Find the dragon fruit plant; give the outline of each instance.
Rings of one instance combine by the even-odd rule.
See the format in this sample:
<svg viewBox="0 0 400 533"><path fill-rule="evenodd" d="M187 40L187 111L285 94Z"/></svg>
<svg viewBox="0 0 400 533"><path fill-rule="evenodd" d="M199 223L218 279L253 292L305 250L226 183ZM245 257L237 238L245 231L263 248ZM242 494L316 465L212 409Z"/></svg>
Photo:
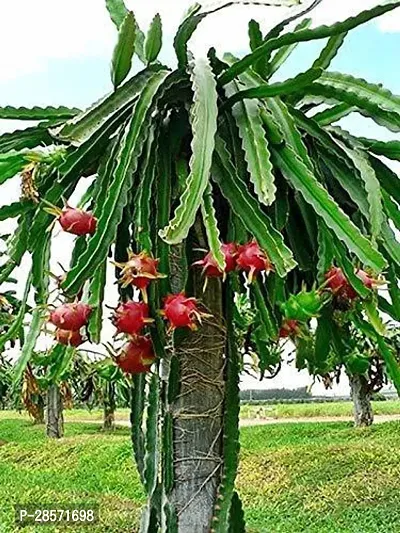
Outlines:
<svg viewBox="0 0 400 533"><path fill-rule="evenodd" d="M120 300L111 317L117 338L124 338L113 360L132 380L132 430L135 458L148 498L141 531L192 532L245 531L239 496L235 491L239 446L239 378L243 354L236 334L238 294L248 297L251 323L242 340L257 347L261 372L277 369L280 357L279 343L295 342L298 363L323 376L330 369L332 353L341 351L342 328L354 323L379 344L389 376L400 391L400 367L388 343L381 311L399 321L400 299L397 278L400 267L400 247L393 228L399 226L400 180L379 156L396 159L400 150L398 141L385 142L356 137L339 126L339 119L358 112L394 132L400 131L400 99L382 87L332 70L330 65L351 30L400 6L400 1L389 0L344 21L329 26L311 27L311 20L304 18L321 0L305 8L300 0L232 0L205 7L196 3L184 17L173 42L178 66L171 68L158 59L162 44L162 22L157 14L145 34L122 0L105 0L118 33L111 68L112 92L86 110L64 108L0 108L0 118L39 121L36 126L0 136L0 184L9 179L21 180L21 201L0 208L0 219L15 218L18 226L7 241L7 256L0 267L0 284L5 281L28 253L33 261L15 330L30 323L14 378L20 380L49 315L51 245L62 230L76 236L70 267L59 283L57 297L66 304L50 312L50 319L57 329L52 354L59 365L67 365L81 341L99 344L108 296L109 264L113 263ZM238 3L264 4L267 22L269 5L295 7L280 24L266 32L254 19L249 23L250 50L239 58L227 53L220 58L213 48L204 58L190 52L190 39L203 19L224 8ZM325 43L311 68L279 83L271 78L295 47L311 40ZM77 208L67 206L75 190L88 182L86 176L94 176ZM373 280L386 279L387 291L383 296ZM46 157L37 157L38 150L46 149Z"/></svg>

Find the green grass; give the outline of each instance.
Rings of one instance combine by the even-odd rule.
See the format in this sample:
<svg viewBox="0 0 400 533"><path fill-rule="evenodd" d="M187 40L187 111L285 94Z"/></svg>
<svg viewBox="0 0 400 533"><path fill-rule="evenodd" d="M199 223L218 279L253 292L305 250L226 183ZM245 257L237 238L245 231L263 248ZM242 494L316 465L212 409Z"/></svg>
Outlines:
<svg viewBox="0 0 400 533"><path fill-rule="evenodd" d="M400 531L400 511L398 503L400 496L400 424L396 422L385 423L366 430L356 430L346 423L291 424L246 428L242 430L242 459L238 484L246 508L249 532L322 533L394 533Z"/></svg>
<svg viewBox="0 0 400 533"><path fill-rule="evenodd" d="M66 424L66 437L60 441L45 440L43 427L33 426L27 420L12 420L2 419L0 423L0 441L7 441L0 448L0 533L8 533L14 531L12 506L16 503L69 504L82 502L99 504L102 516L102 525L90 529L99 533L106 531L114 532L131 531L137 523L144 498L137 472L132 463L128 429L119 429L111 434L103 434L95 424ZM43 532L43 528L25 528L24 531L34 531ZM47 533L56 529L46 528Z"/></svg>
<svg viewBox="0 0 400 533"><path fill-rule="evenodd" d="M390 422L363 430L354 430L349 423L337 422L333 423L304 423L261 426L243 428L241 434L241 463L237 486L245 503L249 533L396 533L400 531L400 422ZM101 524L90 529L94 532L122 533L135 531L144 497L136 471L132 463L129 428L121 428L110 434L101 433L98 425L70 422L66 424L66 437L59 441L45 440L42 427L34 427L24 417L8 412L0 417L0 450L0 533L16 532L13 522L13 504L18 503L99 503L101 510ZM21 530L28 532L53 533L56 529L39 527Z"/></svg>
<svg viewBox="0 0 400 533"><path fill-rule="evenodd" d="M328 417L352 416L353 412L353 403L347 402L304 403L302 404L264 404L254 405L244 404L241 408L241 418L271 417L279 419L282 418L297 418ZM386 401L378 401L372 402L375 415L387 415L400 414L400 400L388 400Z"/></svg>

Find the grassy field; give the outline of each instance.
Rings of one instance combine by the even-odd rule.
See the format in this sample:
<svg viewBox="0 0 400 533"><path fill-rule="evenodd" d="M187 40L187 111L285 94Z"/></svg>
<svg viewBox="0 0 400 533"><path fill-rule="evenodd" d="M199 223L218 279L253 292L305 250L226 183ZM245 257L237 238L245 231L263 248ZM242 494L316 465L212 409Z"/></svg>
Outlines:
<svg viewBox="0 0 400 533"><path fill-rule="evenodd" d="M246 404L242 405L241 412L242 418L271 417L279 419L282 418L301 418L324 417L352 416L353 412L353 403L347 402L303 403L305 404L276 404L250 405ZM389 415L400 414L400 400L389 400L385 401L378 401L372 402L375 415Z"/></svg>
<svg viewBox="0 0 400 533"><path fill-rule="evenodd" d="M334 423L306 423L275 425L243 428L241 435L241 466L237 484L246 508L249 533L396 533L400 531L400 422L390 422L365 430L354 430L349 423L338 422ZM135 531L144 497L136 471L132 463L128 428L120 428L111 434L101 433L98 425L73 422L66 423L66 437L59 442L44 439L42 427L34 427L25 417L9 412L1 415L0 426L0 533L10 533L16 531L13 521L13 504L18 503L99 503L101 510L101 525L90 529L94 532L122 533ZM43 528L22 530L28 532L43 533ZM49 533L57 530L48 527L44 530Z"/></svg>
<svg viewBox="0 0 400 533"><path fill-rule="evenodd" d="M243 404L241 408L241 415L242 419L273 418L277 419L294 418L335 417L347 416L351 418L353 406L352 402L325 402L327 403L293 404L273 404L253 405ZM101 421L103 416L102 410L97 409L90 411L81 409L65 410L65 416L66 420L79 422L92 421ZM373 402L373 407L375 415L396 415L400 414L400 400L390 400ZM116 421L129 421L129 409L119 409L116 413ZM0 420L5 417L10 418L6 411L0 411ZM22 420L26 418L25 414L22 415L16 414L17 418Z"/></svg>

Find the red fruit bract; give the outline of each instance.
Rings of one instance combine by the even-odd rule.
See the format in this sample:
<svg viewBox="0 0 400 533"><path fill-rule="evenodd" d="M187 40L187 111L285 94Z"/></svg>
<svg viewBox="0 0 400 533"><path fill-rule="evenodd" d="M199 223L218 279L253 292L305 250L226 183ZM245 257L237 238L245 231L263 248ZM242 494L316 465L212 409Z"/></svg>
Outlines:
<svg viewBox="0 0 400 533"><path fill-rule="evenodd" d="M147 323L153 322L149 317L149 309L147 304L143 302L136 302L130 301L125 303L120 304L116 310L112 320L119 333L126 333L132 335L137 335Z"/></svg>
<svg viewBox="0 0 400 533"><path fill-rule="evenodd" d="M359 269L356 273L357 277L362 281L366 288L371 289L375 288L376 280L373 278L363 270Z"/></svg>
<svg viewBox="0 0 400 533"><path fill-rule="evenodd" d="M89 212L84 211L79 209L72 208L67 206L62 212L58 219L60 224L64 231L76 235L80 236L94 233L96 229L97 223L97 219Z"/></svg>
<svg viewBox="0 0 400 533"><path fill-rule="evenodd" d="M260 272L264 271L268 272L273 270L273 267L268 258L265 252L261 249L256 241L251 242L243 245L238 248L238 252L237 263L240 268L248 272L250 281Z"/></svg>
<svg viewBox="0 0 400 533"><path fill-rule="evenodd" d="M67 303L60 306L50 313L50 322L62 330L77 331L87 324L90 315L92 310L92 307L82 302L77 302L73 303Z"/></svg>
<svg viewBox="0 0 400 533"><path fill-rule="evenodd" d="M345 287L348 283L347 279L340 268L332 266L326 274L325 278L327 281L327 286L334 292L335 292Z"/></svg>
<svg viewBox="0 0 400 533"><path fill-rule="evenodd" d="M80 332L78 331L72 331L60 329L57 329L55 335L56 339L60 344L72 346L76 347L82 344L84 340Z"/></svg>
<svg viewBox="0 0 400 533"><path fill-rule="evenodd" d="M296 335L299 331L298 325L298 321L296 320L285 320L282 324L282 326L279 331L279 338L285 338Z"/></svg>
<svg viewBox="0 0 400 533"><path fill-rule="evenodd" d="M148 372L155 359L155 357L152 342L149 337L136 337L123 347L121 354L116 359L117 364L125 373L132 374L136 374L146 372Z"/></svg>
<svg viewBox="0 0 400 533"><path fill-rule="evenodd" d="M347 303L352 300L355 300L359 295L350 284L340 268L336 267L331 267L325 276L327 281L327 285L337 297L341 301ZM361 269L355 271L356 276L360 279L366 288L370 289L374 289L383 282L372 277L368 273Z"/></svg>
<svg viewBox="0 0 400 533"><path fill-rule="evenodd" d="M354 300L358 295L346 278L341 268L332 266L326 274L325 277L327 281L327 286L331 289L334 294L338 295L341 299L348 300Z"/></svg>
<svg viewBox="0 0 400 533"><path fill-rule="evenodd" d="M222 277L224 273L228 273L236 269L236 264L237 248L235 243L226 243L221 245L221 249L224 255L225 259L225 269L223 274L218 267L215 259L211 251L201 260L195 262L192 266L199 266L203 267L203 273L208 277Z"/></svg>
<svg viewBox="0 0 400 533"><path fill-rule="evenodd" d="M147 288L151 281L159 278L163 278L166 276L157 271L159 260L153 258L145 252L141 252L140 254L134 254L133 252L129 252L128 261L125 263L116 263L117 267L121 268L121 276L120 281L124 287L132 285L142 290Z"/></svg>
<svg viewBox="0 0 400 533"><path fill-rule="evenodd" d="M197 306L197 302L195 298L189 298L183 293L178 294L171 294L166 297L164 301L164 308L162 313L169 322L172 329L187 327L191 329L196 329L197 325L197 322L201 322L201 317L206 315L200 312Z"/></svg>

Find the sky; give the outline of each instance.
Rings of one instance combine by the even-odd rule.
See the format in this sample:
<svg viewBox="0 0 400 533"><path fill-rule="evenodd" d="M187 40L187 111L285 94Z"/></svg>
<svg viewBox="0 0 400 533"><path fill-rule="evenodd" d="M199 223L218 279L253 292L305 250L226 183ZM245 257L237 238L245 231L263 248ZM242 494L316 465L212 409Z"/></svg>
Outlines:
<svg viewBox="0 0 400 533"><path fill-rule="evenodd" d="M0 4L0 106L66 105L84 108L112 89L110 77L110 60L116 40L116 30L106 11L104 0L14 0ZM400 77L398 67L400 47L400 8L352 32L332 64L331 69L349 73L376 83L382 83L394 93L400 94ZM238 56L248 52L247 22L252 18L257 19L265 32L288 14L288 9L262 6L236 5L207 17L200 25L188 47L198 56L205 54L210 46L215 46L219 55L228 50ZM126 0L127 7L133 10L142 30L146 30L155 13L160 13L163 21L164 45L160 59L171 66L175 64L172 44L174 33L184 13L193 2L184 0ZM313 13L313 26L334 23L380 3L375 0L324 0ZM301 44L289 61L278 73L276 79L291 77L309 67L324 44L319 42ZM307 373L298 374L296 370L286 365L280 375L271 382L259 382L245 378L244 386L248 388L283 387L290 388L310 384ZM395 137L367 119L355 115L346 119L344 126L356 133L387 140ZM18 198L18 189L12 179L2 191L0 205ZM71 244L67 237L59 235L54 261L63 259L63 250ZM0 133L23 127L19 122L0 121ZM344 382L332 392L339 395L348 393L348 385ZM313 390L316 395L325 391L318 384Z"/></svg>

